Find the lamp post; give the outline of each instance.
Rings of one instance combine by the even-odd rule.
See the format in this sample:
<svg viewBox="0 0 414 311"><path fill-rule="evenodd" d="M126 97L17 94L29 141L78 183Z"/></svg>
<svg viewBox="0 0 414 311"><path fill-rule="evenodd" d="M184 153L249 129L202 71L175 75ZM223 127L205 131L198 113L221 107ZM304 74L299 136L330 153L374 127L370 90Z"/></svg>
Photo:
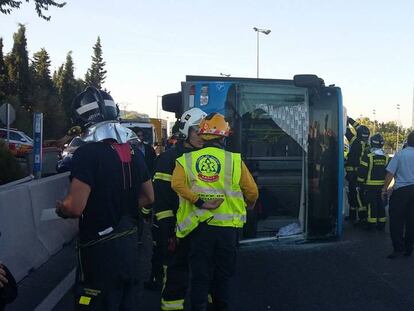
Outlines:
<svg viewBox="0 0 414 311"><path fill-rule="evenodd" d="M159 99L160 97L162 101L162 96L158 95L157 94L157 98L156 113L156 118L158 119L160 118L159 105Z"/></svg>
<svg viewBox="0 0 414 311"><path fill-rule="evenodd" d="M230 77L231 75L232 74L221 73L220 71L220 76L225 77Z"/></svg>
<svg viewBox="0 0 414 311"><path fill-rule="evenodd" d="M373 119L374 127L374 134L376 131L376 111L377 110L373 109L373 115L374 121Z"/></svg>
<svg viewBox="0 0 414 311"><path fill-rule="evenodd" d="M396 150L398 153L399 145L399 127L400 111L400 106L401 105L397 104L398 117L397 122L397 139Z"/></svg>
<svg viewBox="0 0 414 311"><path fill-rule="evenodd" d="M272 31L269 29L260 29L256 27L253 27L253 29L257 34L257 78L259 78L259 33L263 33L263 34L267 35Z"/></svg>

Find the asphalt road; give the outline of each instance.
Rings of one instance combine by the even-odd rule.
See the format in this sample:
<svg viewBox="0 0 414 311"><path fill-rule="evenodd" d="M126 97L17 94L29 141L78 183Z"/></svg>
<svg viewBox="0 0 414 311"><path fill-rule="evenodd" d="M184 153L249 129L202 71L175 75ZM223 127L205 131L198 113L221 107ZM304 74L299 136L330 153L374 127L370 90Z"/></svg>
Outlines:
<svg viewBox="0 0 414 311"><path fill-rule="evenodd" d="M373 311L414 310L414 258L398 258L394 260L385 259L391 249L388 233L380 232L364 232L350 227L346 229L344 240L335 242L303 244L280 242L264 242L240 247L237 274L232 283L232 310L243 311L279 310L300 311L310 310L327 311L335 310L342 311ZM72 242L42 267L32 273L19 284L19 299L6 310L34 310L50 293L74 268L74 246ZM159 292L140 291L140 310L159 310ZM148 276L150 247L148 230L145 230L146 241L142 247L141 272L144 279ZM70 290L52 310L73 310Z"/></svg>

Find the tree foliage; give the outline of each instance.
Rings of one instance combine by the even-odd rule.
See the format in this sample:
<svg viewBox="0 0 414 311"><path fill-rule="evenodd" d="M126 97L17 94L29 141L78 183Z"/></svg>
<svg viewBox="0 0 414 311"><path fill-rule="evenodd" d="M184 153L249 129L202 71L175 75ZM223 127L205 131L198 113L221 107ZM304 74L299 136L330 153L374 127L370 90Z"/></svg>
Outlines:
<svg viewBox="0 0 414 311"><path fill-rule="evenodd" d="M4 61L3 50L3 40L0 36L0 102L4 101L6 99L8 91L9 82L6 65Z"/></svg>
<svg viewBox="0 0 414 311"><path fill-rule="evenodd" d="M66 61L58 70L56 74L55 84L57 88L61 104L66 117L65 123L69 126L70 122L71 114L71 104L73 99L82 89L82 85L79 81L75 79L74 74L74 64L71 51L69 51L66 57Z"/></svg>
<svg viewBox="0 0 414 311"><path fill-rule="evenodd" d="M54 7L61 8L66 5L66 2L61 2L61 3L51 0L32 0L35 4L35 9L39 17L40 17L48 21L49 21L51 17L49 16L44 15L44 11L48 11L49 7ZM0 0L0 13L7 14L11 14L12 10L19 9L23 1L21 0ZM30 2L30 0L26 0L26 2Z"/></svg>
<svg viewBox="0 0 414 311"><path fill-rule="evenodd" d="M35 111L42 112L44 116L44 137L47 139L54 138L57 133L63 133L65 128L64 119L64 113L61 104L58 99L57 93L50 74L50 57L46 50L44 48L33 54L33 61L31 65L31 70L33 77L33 110Z"/></svg>
<svg viewBox="0 0 414 311"><path fill-rule="evenodd" d="M405 128L396 122L394 121L384 122L372 121L367 117L363 117L356 120L361 124L366 125L370 130L371 134L380 133L384 138L385 142L384 147L388 152L393 153L397 148L397 141L398 143L398 149L402 149L401 148L408 135L410 131L410 128Z"/></svg>
<svg viewBox="0 0 414 311"><path fill-rule="evenodd" d="M29 58L25 25L19 25L17 31L13 36L13 46L11 52L3 54L3 41L0 37L0 105L6 102L12 104L16 111L16 121L11 125L32 135L32 113L36 111L44 113L44 138L49 139L55 139L61 137L71 125L71 104L74 97L84 89L87 84L84 80L75 77L74 70L75 66L71 50L67 54L65 62L51 75L51 61L49 53L43 48L36 52ZM102 58L102 49L99 37L94 49L93 65L89 71L99 87L104 81L106 72L104 68L105 63Z"/></svg>
<svg viewBox="0 0 414 311"><path fill-rule="evenodd" d="M92 63L85 76L85 82L89 85L93 86L99 89L101 89L104 82L106 78L107 71L103 68L105 67L105 62L103 61L101 41L98 35L97 41L93 49Z"/></svg>

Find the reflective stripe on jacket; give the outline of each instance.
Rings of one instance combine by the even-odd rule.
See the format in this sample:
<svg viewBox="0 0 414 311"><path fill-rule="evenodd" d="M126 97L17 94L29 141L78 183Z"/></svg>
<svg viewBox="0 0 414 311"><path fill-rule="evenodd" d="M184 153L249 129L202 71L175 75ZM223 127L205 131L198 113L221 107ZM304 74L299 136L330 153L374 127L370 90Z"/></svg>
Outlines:
<svg viewBox="0 0 414 311"><path fill-rule="evenodd" d="M389 156L384 154L384 155L375 154L371 152L372 153L365 154L361 159L360 164L358 168L358 175L357 182L364 185L369 186L383 186L385 181L386 167L389 161Z"/></svg>
<svg viewBox="0 0 414 311"><path fill-rule="evenodd" d="M185 154L176 160L183 168L185 172L187 185L204 201L220 198L224 199L223 203L215 210L207 210L198 208L191 202L180 197L179 208L177 214L177 237L184 237L197 227L199 223L207 221L209 225L215 226L232 227L242 228L246 220L246 206L240 186L241 168L241 154L228 152L218 148L211 147L207 147L200 150Z"/></svg>

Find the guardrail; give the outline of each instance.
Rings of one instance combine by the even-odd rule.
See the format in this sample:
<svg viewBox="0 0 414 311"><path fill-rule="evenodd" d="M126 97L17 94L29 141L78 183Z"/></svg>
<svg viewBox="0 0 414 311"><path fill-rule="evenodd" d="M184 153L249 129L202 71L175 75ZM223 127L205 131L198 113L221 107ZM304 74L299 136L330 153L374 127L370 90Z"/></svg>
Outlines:
<svg viewBox="0 0 414 311"><path fill-rule="evenodd" d="M37 268L44 263L54 254L60 250L64 244L72 240L77 233L78 229L76 220L53 219L42 217L49 212L55 207L56 200L64 198L68 190L69 184L68 172L40 179L18 184L12 187L10 186L0 188L0 260L6 264L14 275L17 281L21 280L32 270Z"/></svg>

